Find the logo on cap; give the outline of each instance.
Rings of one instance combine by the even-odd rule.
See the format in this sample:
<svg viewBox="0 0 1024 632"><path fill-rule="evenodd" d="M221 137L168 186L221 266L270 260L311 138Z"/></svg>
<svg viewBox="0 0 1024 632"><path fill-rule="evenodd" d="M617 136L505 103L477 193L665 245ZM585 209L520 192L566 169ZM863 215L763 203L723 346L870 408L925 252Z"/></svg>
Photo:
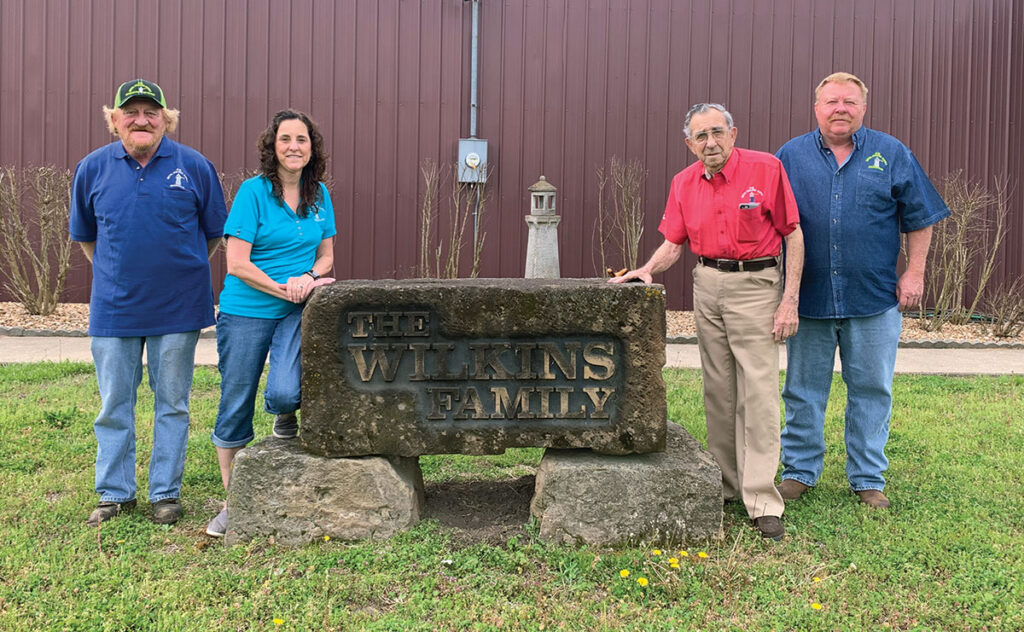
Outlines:
<svg viewBox="0 0 1024 632"><path fill-rule="evenodd" d="M118 89L115 98L115 107L121 108L124 103L133 98L146 98L152 100L162 107L166 108L166 104L162 90L157 84L143 79L138 79L123 83Z"/></svg>
<svg viewBox="0 0 1024 632"><path fill-rule="evenodd" d="M144 96L155 97L155 95L150 87L140 80L135 84L133 84L125 94L127 96Z"/></svg>

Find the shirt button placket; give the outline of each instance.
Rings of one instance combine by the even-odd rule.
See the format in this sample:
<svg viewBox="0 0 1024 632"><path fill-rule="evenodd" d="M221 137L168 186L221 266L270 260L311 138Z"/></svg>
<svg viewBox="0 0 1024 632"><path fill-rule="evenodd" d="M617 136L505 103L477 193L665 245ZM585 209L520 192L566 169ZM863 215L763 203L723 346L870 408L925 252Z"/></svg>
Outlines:
<svg viewBox="0 0 1024 632"><path fill-rule="evenodd" d="M717 174L710 179L713 187L713 207L715 210L717 223L719 228L718 233L718 246L720 253L713 256L717 257L721 257L730 251L728 235L726 229L727 223L725 215L723 198L724 194L721 184L716 178Z"/></svg>
<svg viewBox="0 0 1024 632"><path fill-rule="evenodd" d="M842 250L840 246L842 242L842 224L840 220L840 213L842 205L842 176L837 172L833 177L832 195L829 232L830 238L830 249L829 254L833 295L833 307L835 314L845 313L842 302L840 270L842 263Z"/></svg>

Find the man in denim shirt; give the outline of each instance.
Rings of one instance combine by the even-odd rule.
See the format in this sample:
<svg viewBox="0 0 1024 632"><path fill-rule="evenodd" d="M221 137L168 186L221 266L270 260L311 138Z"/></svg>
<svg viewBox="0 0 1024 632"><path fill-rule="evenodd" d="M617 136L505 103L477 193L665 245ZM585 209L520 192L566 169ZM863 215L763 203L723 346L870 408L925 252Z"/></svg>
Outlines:
<svg viewBox="0 0 1024 632"><path fill-rule="evenodd" d="M884 450L888 438L893 374L904 309L920 303L933 224L949 215L949 210L908 148L892 136L863 127L868 91L862 80L849 73L835 73L822 80L815 92L815 113L819 128L789 141L776 153L789 175L799 209L806 250L799 304L799 326L796 335L787 340L788 367L783 394L786 422L781 438L783 471L779 491L785 500L795 500L817 483L822 471L825 451L824 417L831 384L835 350L838 345L848 395L845 415L846 471L850 486L862 502L873 508L888 508L883 473L889 466ZM907 270L896 276L902 233L907 233Z"/></svg>

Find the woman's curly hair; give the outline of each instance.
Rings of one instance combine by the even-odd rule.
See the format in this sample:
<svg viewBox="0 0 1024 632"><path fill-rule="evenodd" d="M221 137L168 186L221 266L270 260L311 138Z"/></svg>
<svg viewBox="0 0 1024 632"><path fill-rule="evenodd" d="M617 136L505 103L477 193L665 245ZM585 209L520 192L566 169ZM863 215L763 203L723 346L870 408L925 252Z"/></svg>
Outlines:
<svg viewBox="0 0 1024 632"><path fill-rule="evenodd" d="M308 129L311 142L311 154L310 159L303 169L300 181L300 198L298 208L294 210L301 217L305 217L312 208L320 201L322 196L320 186L326 171L328 156L325 150L323 137L314 123L305 113L293 110L282 110L275 114L270 124L257 141L260 154L260 173L271 182L273 197L283 204L283 191L278 172L278 163L275 146L277 130L283 121L297 119L303 122Z"/></svg>

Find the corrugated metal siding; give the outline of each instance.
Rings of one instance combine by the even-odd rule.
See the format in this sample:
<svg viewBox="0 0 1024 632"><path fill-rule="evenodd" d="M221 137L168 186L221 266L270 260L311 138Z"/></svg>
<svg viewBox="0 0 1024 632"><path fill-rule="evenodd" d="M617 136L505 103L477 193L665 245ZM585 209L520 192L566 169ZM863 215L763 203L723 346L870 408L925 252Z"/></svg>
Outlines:
<svg viewBox="0 0 1024 632"><path fill-rule="evenodd" d="M1017 183L1012 229L997 276L1009 280L1024 273L1024 216L1018 211L1024 190L1021 131L1024 42L1020 3L1010 0L868 0L853 3L806 0L690 0L482 0L479 136L490 140L491 194L483 268L484 276L521 276L526 246L527 187L543 174L559 188L562 276L592 276L596 259L593 226L597 203L597 169L613 157L641 159L648 169L643 257L662 241L656 231L670 177L693 160L684 147L681 121L691 102L722 101L735 115L742 146L769 151L814 126L811 103L814 84L832 70L850 70L865 79L871 91L867 124L907 141L936 182L956 169L984 182L1004 173ZM459 0L184 0L180 2L149 0L3 0L0 4L0 163L73 165L90 150L110 140L99 113L119 81L139 75L156 79L183 116L177 139L199 149L228 174L256 167L255 140L274 111L289 106L309 111L327 136L338 226L336 273L345 279L408 276L417 263L420 160L454 161L458 138L468 135L470 4ZM689 255L664 277L671 307L690 306ZM76 255L67 300L87 300L89 276L84 260ZM225 268L218 258L213 275L219 281Z"/></svg>

